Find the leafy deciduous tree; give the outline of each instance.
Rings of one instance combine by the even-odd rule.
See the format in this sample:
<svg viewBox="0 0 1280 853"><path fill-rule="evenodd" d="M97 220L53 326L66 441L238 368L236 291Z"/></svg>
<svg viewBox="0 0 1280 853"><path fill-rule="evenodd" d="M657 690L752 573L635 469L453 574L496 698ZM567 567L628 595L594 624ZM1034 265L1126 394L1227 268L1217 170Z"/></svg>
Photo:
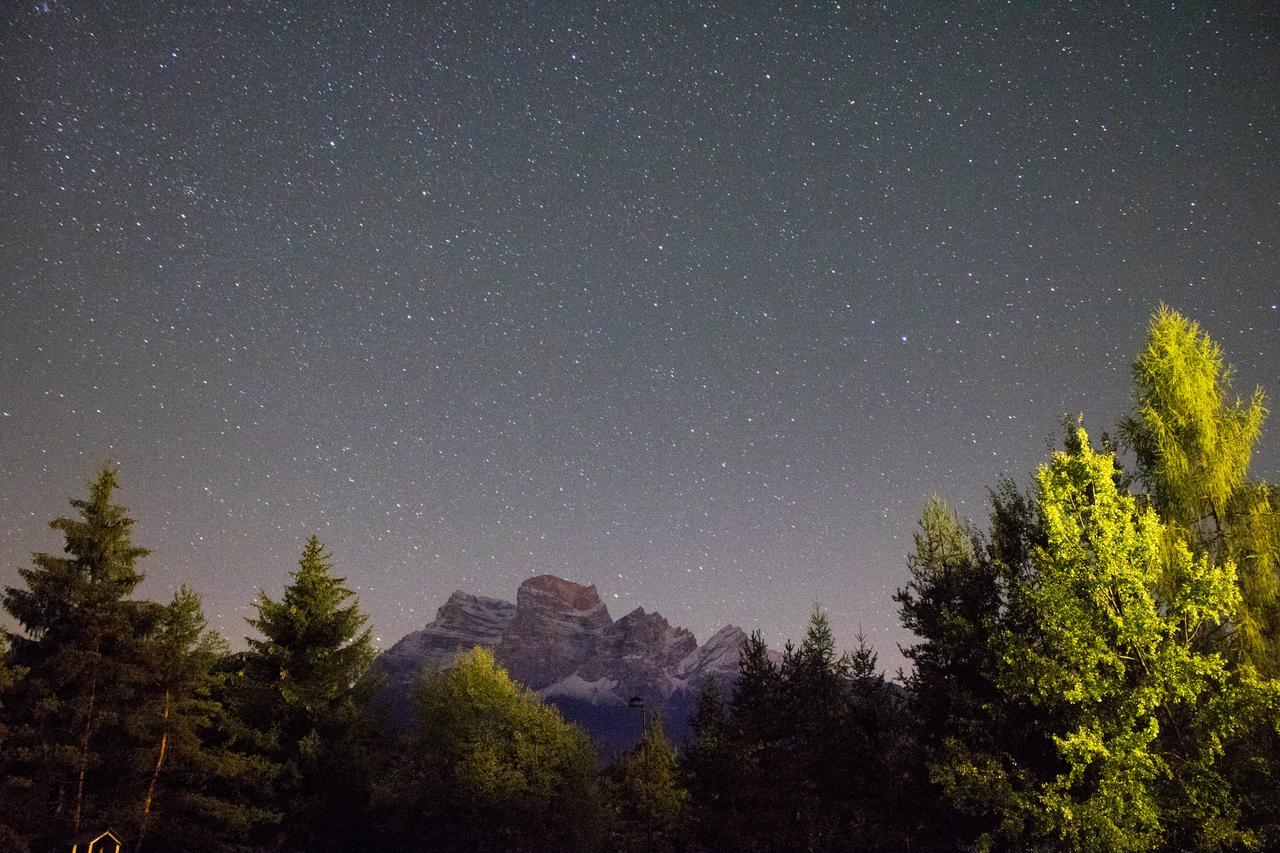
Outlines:
<svg viewBox="0 0 1280 853"><path fill-rule="evenodd" d="M513 682L487 649L478 648L460 657L452 668L425 676L415 696L416 719L388 781L377 792L386 844L445 850L501 850L590 849L596 842L603 815L593 752L583 731L563 720L558 711L544 704L537 695Z"/></svg>

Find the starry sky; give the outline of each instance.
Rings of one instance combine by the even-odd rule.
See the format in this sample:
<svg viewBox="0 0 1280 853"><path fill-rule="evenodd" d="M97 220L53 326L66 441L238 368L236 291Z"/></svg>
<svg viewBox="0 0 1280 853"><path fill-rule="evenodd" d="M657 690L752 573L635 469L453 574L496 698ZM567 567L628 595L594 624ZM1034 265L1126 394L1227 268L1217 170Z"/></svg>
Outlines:
<svg viewBox="0 0 1280 853"><path fill-rule="evenodd" d="M1128 410L1128 375L1150 311L1163 300L1200 321L1238 367L1237 387L1280 393L1280 14L1271 3L652 3L50 2L4 3L0 25L0 584L61 540L45 526L106 460L116 463L139 543L152 548L142 593L162 598L183 581L202 591L212 624L236 641L259 588L278 595L308 534L317 532L356 591L383 647L424 624L454 588L512 599L520 579L547 571L598 587L615 618L641 604L705 637L725 622L761 628L772 644L800 635L813 601L823 602L844 646L861 627L891 670L901 662L895 604L919 506L934 491L981 519L986 488L1008 474L1026 483L1070 411L1099 433ZM1280 478L1280 439L1272 428L1254 462L1255 476Z"/></svg>

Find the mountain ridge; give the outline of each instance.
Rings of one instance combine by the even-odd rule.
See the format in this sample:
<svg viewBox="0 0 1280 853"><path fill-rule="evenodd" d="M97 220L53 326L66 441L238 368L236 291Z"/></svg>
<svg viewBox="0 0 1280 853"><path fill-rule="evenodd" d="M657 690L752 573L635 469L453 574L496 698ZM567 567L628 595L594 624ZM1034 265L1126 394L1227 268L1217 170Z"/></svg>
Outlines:
<svg viewBox="0 0 1280 853"><path fill-rule="evenodd" d="M711 679L727 696L738 673L738 654L748 635L738 626L725 625L700 645L690 630L670 624L661 614L638 607L614 621L594 585L583 585L548 573L524 580L517 590L516 603L455 590L428 625L407 635L378 656L373 667L382 676L389 714L396 725L406 725L412 714L412 690L422 675L448 667L458 654L480 645L493 648L496 660L517 680L560 709L566 718L585 727L603 753L613 753L636 741L641 719L631 704L633 696L642 698L646 714L661 714L674 738L687 737L689 716L704 685Z"/></svg>

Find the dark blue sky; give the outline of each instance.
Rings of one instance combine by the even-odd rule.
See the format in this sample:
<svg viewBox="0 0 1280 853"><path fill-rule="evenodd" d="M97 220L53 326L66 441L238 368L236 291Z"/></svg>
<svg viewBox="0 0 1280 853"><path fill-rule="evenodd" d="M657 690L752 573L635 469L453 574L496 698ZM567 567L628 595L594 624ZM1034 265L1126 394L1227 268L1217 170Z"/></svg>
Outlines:
<svg viewBox="0 0 1280 853"><path fill-rule="evenodd" d="M105 460L121 463L122 500L136 511L152 596L192 582L218 628L237 639L256 590L278 591L312 531L332 549L385 645L425 623L454 588L511 598L520 579L546 571L598 586L615 617L640 604L705 637L726 621L763 629L772 643L800 634L813 601L824 602L846 646L860 625L891 667L898 665L895 605L918 506L935 490L981 518L985 489L1007 474L1027 483L1065 412L1083 412L1094 432L1111 428L1128 407L1128 370L1150 311L1163 300L1202 322L1238 367L1237 386L1280 394L1280 18L1270 4L792 4L98 3L9 4L0 27L0 479L0 583L59 540L45 525ZM1280 441L1268 431L1254 475L1280 477Z"/></svg>

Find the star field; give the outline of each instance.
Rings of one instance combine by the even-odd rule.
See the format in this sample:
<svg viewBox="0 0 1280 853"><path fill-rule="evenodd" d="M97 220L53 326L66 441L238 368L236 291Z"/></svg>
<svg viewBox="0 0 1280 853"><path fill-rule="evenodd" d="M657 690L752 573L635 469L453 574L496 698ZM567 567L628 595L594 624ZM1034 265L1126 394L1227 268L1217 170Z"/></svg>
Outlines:
<svg viewBox="0 0 1280 853"><path fill-rule="evenodd" d="M1128 410L1128 370L1150 311L1162 300L1203 323L1238 368L1237 388L1280 394L1280 15L1256 4L812 4L805 8L698 4L338 3L21 4L0 20L0 489L0 584L59 541L45 526L103 461L117 461L155 597L187 581L203 593L212 623L235 640L258 588L278 592L310 532L328 544L385 646L426 623L454 588L511 598L520 579L546 571L598 586L615 617L640 604L705 637L726 622L762 628L772 644L800 634L813 601L823 602L844 645L862 628L892 669L902 636L893 603L920 504L937 490L980 519L985 489L1006 474L1026 483L1064 412L1081 412L1097 434ZM1253 465L1256 476L1280 477L1280 443L1272 429Z"/></svg>

